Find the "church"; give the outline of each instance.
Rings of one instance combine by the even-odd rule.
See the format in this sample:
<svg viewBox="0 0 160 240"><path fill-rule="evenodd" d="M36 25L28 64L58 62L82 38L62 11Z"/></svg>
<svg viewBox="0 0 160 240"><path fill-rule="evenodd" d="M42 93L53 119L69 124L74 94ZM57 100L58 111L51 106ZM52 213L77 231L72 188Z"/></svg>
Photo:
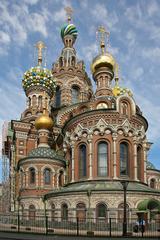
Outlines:
<svg viewBox="0 0 160 240"><path fill-rule="evenodd" d="M45 44L41 41L36 43L37 59L37 65L31 68L24 73L22 84L27 100L26 107L19 120L11 120L11 126L12 134L9 151L10 161L10 212L18 211L29 219L33 219L37 216L43 216L44 212L53 219L59 218L63 220L76 217L83 219L88 217L98 219L123 218L124 200L124 185L125 183L126 197L127 217L131 218L141 214L147 219L158 217L160 212L160 172L146 157L151 145L147 139L146 134L148 127L148 123L134 99L134 94L127 88L119 85L118 65L115 58L109 51L107 41L109 34L102 25L98 30L100 38L100 50L98 55L94 57L91 63L92 78L95 83L95 89L86 71L84 62L77 59L77 52L74 45L78 37L78 30L71 20L70 14L68 14L68 21L61 29L61 37L64 47L50 69L45 68L44 60Z"/></svg>

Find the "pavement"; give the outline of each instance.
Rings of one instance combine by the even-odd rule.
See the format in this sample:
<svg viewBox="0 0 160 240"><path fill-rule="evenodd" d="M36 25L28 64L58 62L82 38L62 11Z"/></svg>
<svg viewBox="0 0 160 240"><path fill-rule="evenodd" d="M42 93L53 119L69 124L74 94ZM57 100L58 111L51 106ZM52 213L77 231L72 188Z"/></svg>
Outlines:
<svg viewBox="0 0 160 240"><path fill-rule="evenodd" d="M126 237L127 238L119 237L96 237L76 236L65 236L55 235L51 235L45 236L47 235L29 234L22 233L6 232L0 232L0 240L107 240L105 239L114 240L124 239L131 240L135 239L138 240L146 239L151 240L160 240L160 238L156 237L155 238L151 237L146 238L144 237L142 238L138 237L134 238Z"/></svg>

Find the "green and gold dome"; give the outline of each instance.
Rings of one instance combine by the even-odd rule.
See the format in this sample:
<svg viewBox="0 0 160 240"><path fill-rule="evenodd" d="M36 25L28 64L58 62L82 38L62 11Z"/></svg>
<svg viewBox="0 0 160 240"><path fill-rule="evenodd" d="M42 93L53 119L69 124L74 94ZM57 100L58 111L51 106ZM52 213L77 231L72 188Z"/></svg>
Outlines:
<svg viewBox="0 0 160 240"><path fill-rule="evenodd" d="M78 35L78 32L75 25L71 23L67 23L69 24L64 24L64 25L61 29L61 36L63 41L65 37L69 35L72 36L73 36L73 37L75 41Z"/></svg>
<svg viewBox="0 0 160 240"><path fill-rule="evenodd" d="M38 67L33 67L28 70L25 72L22 80L22 84L23 88L26 93L30 91L30 89L37 88L46 90L50 96L52 96L54 92L56 87L55 80L52 75L51 71L45 68L40 67L42 66L36 66Z"/></svg>
<svg viewBox="0 0 160 240"><path fill-rule="evenodd" d="M40 90L48 92L48 93L52 97L56 87L55 79L53 77L52 72L48 69L44 67L42 67L42 60L43 50L47 48L46 47L45 44L41 41L40 41L34 46L37 48L38 54L38 62L37 66L31 68L24 73L22 81L22 85L26 95L32 90Z"/></svg>

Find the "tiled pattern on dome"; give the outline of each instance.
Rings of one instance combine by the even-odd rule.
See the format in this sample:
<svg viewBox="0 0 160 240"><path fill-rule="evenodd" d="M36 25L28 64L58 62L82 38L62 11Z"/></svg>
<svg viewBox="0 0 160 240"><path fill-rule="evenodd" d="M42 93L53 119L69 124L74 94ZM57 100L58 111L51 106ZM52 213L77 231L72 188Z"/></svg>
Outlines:
<svg viewBox="0 0 160 240"><path fill-rule="evenodd" d="M35 149L34 149L29 153L28 157L35 157L50 158L58 158L63 160L63 157L59 155L53 150L49 148L45 147L40 147Z"/></svg>

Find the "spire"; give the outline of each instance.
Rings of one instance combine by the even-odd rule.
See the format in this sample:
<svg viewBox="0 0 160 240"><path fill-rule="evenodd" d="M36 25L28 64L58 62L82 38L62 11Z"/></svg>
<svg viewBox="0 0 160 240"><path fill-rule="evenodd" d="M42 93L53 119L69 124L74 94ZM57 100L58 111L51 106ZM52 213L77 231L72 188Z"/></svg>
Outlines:
<svg viewBox="0 0 160 240"><path fill-rule="evenodd" d="M38 66L41 66L42 64L43 49L47 49L46 48L45 44L41 41L38 41L35 46L37 48L38 60Z"/></svg>
<svg viewBox="0 0 160 240"><path fill-rule="evenodd" d="M97 33L96 31L97 39L99 35L100 41L101 53L104 54L105 52L105 46L106 48L105 44L105 41L107 41L107 47L108 49L109 43L109 37L110 33L107 31L106 30L104 26L99 26L98 29ZM106 50L107 53L107 49Z"/></svg>
<svg viewBox="0 0 160 240"><path fill-rule="evenodd" d="M71 7L67 6L66 8L65 6L65 9L67 17L68 24L70 24L72 15L73 13L73 9Z"/></svg>

